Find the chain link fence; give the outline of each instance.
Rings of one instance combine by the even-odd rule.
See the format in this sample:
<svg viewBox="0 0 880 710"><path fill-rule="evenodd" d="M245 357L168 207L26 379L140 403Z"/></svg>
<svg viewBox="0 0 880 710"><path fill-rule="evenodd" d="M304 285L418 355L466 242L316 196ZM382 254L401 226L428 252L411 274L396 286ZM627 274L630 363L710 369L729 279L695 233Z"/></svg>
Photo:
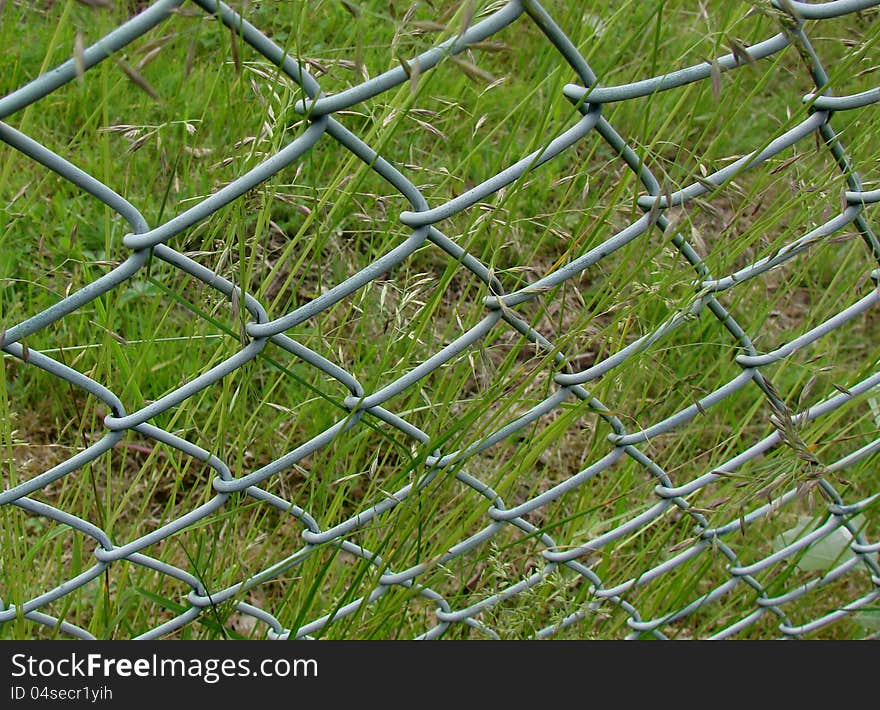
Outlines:
<svg viewBox="0 0 880 710"><path fill-rule="evenodd" d="M368 615L396 591L425 612L421 638L438 638L457 628L471 635L505 635L491 621L492 608L516 605L542 619L531 592L561 572L572 578L578 602L530 634L542 638L574 633L601 614L623 614L623 635L667 637L707 610L741 599L707 636L725 638L751 633L795 637L809 635L874 607L880 595L880 543L865 535L879 494L848 501L840 491L839 474L876 458L880 437L821 465L799 436L799 429L855 402L868 409L880 380L876 365L863 377L804 410L794 411L765 374L794 354L845 329L876 307L880 294L874 286L844 309L769 352L761 352L720 296L765 276L852 225L863 238L866 259L862 287L879 278L880 242L868 219L880 191L865 188L834 126L834 115L880 102L880 89L844 96L831 95L826 70L805 27L879 6L875 0L840 0L813 3L773 0L781 31L766 40L690 67L616 86L601 86L591 66L550 12L534 0L515 0L495 6L446 42L346 90L326 96L308 64L301 64L228 5L210 0L194 0L185 4L215 17L300 87L305 97L294 108L309 121L305 130L254 168L171 218L154 224L112 187L7 123L0 123L2 142L74 184L126 221L128 257L101 277L18 323L6 323L1 345L6 357L46 373L57 382L57 396L77 390L101 401L107 410L104 435L48 470L12 484L7 476L0 502L60 528L67 526L94 543L93 565L49 588L12 604L0 588L0 624L23 618L74 637L92 638L90 632L61 613L67 596L106 580L108 570L121 563L150 570L178 592L181 607L130 635L148 639L172 636L224 604L251 621L252 633L278 639L320 636L348 616ZM579 79L563 90L581 118L543 147L443 204L430 204L403 167L384 157L343 124L344 112L448 65L442 63L516 23L533 23ZM177 238L329 141L356 156L411 205L398 216L410 235L358 272L287 312L273 313L260 300L174 246ZM154 259L196 279L245 314L240 348L231 356L134 411L110 387L25 342L140 275ZM445 223L578 145L601 139L641 183L640 216L596 245L519 290L507 291L492 269L442 229ZM606 119L606 107L693 84L717 82L720 75L771 58L793 46L809 64L817 89L802 99L810 107L806 120L776 136L755 135L755 150L680 190L669 191L647 160ZM485 284L484 316L407 373L368 392L354 372L297 340L297 328L382 278L426 245ZM270 350L314 369L349 392L336 423L252 471L154 422ZM848 186L843 201L814 228L783 247L728 274L712 273L700 246L678 232L667 211L718 196L733 180L798 144L816 139L841 170ZM587 366L561 350L518 310L659 230L696 274L696 287L690 306ZM502 327L544 355L549 384L543 401L453 451L437 447L437 432L423 430L389 403L455 358L478 349L489 332ZM164 447L169 454L202 462L214 472L210 499L171 519L158 522L133 539L117 540L89 517L89 504L74 514L37 498L57 481L78 474L131 435ZM590 391L591 384L646 351L691 320L713 316L729 337L723 349L741 372L668 416L635 430ZM377 502L366 500L339 523L325 525L329 511L313 508L305 491L269 489L317 452L335 447L368 424L393 430L410 442L417 467L410 480ZM282 543L288 554L234 584L219 589L192 571L151 554L157 545L221 516L241 499L289 517L297 526ZM572 404L597 415L608 429L603 451L590 450L580 470L515 503L494 491L476 461ZM478 516L474 533L453 542L443 555L394 570L357 539L360 530L381 524L438 480L451 477ZM704 415L751 387L764 405L752 412L756 421L773 423L764 435L736 442L736 451L724 462L685 479L649 454L651 441L673 430L699 429ZM375 571L366 593L328 604L323 613L291 623L255 592L283 575L292 575L317 551L333 548ZM158 0L68 61L0 99L0 118L5 120L41 101L177 13L184 0ZM608 519L598 534L556 536L551 505L614 473L623 461L639 467L652 485L638 513ZM519 578L455 609L444 591L425 582L433 571L474 556L513 532L536 545ZM709 510L692 502L694 496L737 477L739 471L784 447L795 451L803 469L783 493L771 487L764 501L728 513L725 524L713 524ZM757 559L742 559L737 541L761 533L759 522L814 494L824 515L817 524L783 535L771 552ZM641 557L635 570L621 557L622 581L602 552L672 518L691 531L669 554ZM649 592L663 579L708 564L724 576L686 598L663 598L664 613L644 615L635 592ZM805 580L793 573L812 552L842 539L827 568ZM834 588L821 616L795 619L790 611L798 600L820 598ZM775 576L780 568L792 575L789 585Z"/></svg>

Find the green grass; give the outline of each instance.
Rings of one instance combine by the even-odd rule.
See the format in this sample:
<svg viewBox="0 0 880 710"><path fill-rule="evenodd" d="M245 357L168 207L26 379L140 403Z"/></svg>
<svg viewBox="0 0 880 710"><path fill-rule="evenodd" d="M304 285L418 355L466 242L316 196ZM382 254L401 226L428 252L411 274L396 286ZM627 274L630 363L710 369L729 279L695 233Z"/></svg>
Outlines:
<svg viewBox="0 0 880 710"><path fill-rule="evenodd" d="M382 406L429 434L425 447L369 414L350 430L259 485L310 513L324 531L421 480L429 453L463 451L537 405L556 390L554 354L561 351L584 370L652 331L693 303L696 274L670 240L677 231L700 253L713 277L726 276L790 243L839 212L846 182L827 150L810 137L687 206L666 212L674 227L651 231L565 282L510 310L553 342L554 352L543 352L501 320L482 339ZM263 637L267 625L235 610L237 601L260 607L294 630L376 591L380 575L426 564L416 581L460 611L543 570L541 533L563 548L582 544L655 506L657 478L629 457L524 517L539 534L507 526L467 553L442 561L445 551L488 525L490 501L456 479L456 474L476 476L513 508L564 481L611 451L609 424L572 395L552 411L493 446L448 466L402 503L343 538L381 557L370 561L327 543L263 576L303 547L302 522L251 497L235 494L213 515L143 551L200 579L209 594L255 577L257 581L172 634L172 638ZM138 82L109 59L6 121L121 193L157 226L238 177L305 131L309 122L292 110L303 91L193 3L120 52ZM578 78L527 16L481 45L335 117L416 183L431 206L442 204L541 147L581 118L561 89ZM326 135L303 158L167 244L256 296L273 319L294 310L356 273L411 235L397 217L410 204L366 165ZM240 351L247 314L217 291L154 257L131 280L27 338L26 344L104 384L133 412ZM438 227L489 268L507 292L523 288L599 245L642 215L635 200L646 191L613 150L594 131L562 155ZM808 117L800 97L816 88L795 47L712 80L604 107L603 114L671 193L747 155ZM483 319L489 286L437 246L427 244L366 286L286 333L354 375L369 395L411 370ZM84 192L5 145L0 163L0 328L8 328L100 277L128 257L123 219ZM345 386L271 343L257 357L224 379L149 421L221 458L238 478L264 466L347 417ZM458 33L473 6L475 19L503 3L417 2L313 2L247 2L245 17L308 66L329 95L378 74ZM778 21L745 2L715 3L704 12L684 0L612 3L585 13L582 3L547 1L546 8L591 65L602 85L623 84L703 61L778 33ZM870 397L862 396L809 424L790 427L786 444L687 497L712 526L728 524L796 486L803 494L722 540L745 566L774 552L774 540L805 516L822 519L827 508L810 475L876 438L880 420ZM134 431L115 448L31 496L98 525L120 546L213 499L213 468ZM718 295L760 352L771 352L869 293L876 261L851 225L775 270ZM740 373L737 342L707 309L587 386L631 434L690 405ZM10 354L0 359L0 440L5 488L26 481L103 437L105 404ZM9 93L106 34L140 7L97 8L69 0L53 3L7 2L0 10L0 96ZM187 584L124 560L42 610L103 638L134 637L189 609ZM638 446L679 485L709 472L773 431L768 398L751 383L688 424ZM1 507L0 600L18 606L94 565L92 538L8 504ZM562 565L473 617L502 637L524 638L579 611L585 617L558 632L564 638L609 638L628 634L627 615L612 602L593 603L589 581ZM875 308L762 372L791 411L801 411L874 374L879 359ZM873 11L805 26L838 94L856 93L875 86L880 54L880 17ZM664 515L581 560L611 588L684 551L694 539L694 520L672 505ZM312 632L313 637L408 638L434 627L436 603L410 588L393 587L372 602ZM622 596L646 619L662 617L730 580L727 557L716 547ZM880 126L871 107L835 114L833 123L869 190L878 187ZM707 637L755 610L756 590L742 582L720 600L660 629L672 637ZM863 565L783 607L794 625L820 617L872 590L869 570ZM877 492L876 455L827 478L849 504ZM817 577L815 569L789 562L756 573L755 581L772 597ZM61 632L19 616L0 626L2 638L48 637ZM821 637L860 637L872 632L865 613L821 629ZM770 612L741 635L774 636L780 620ZM867 539L880 537L875 502L862 512ZM480 637L481 629L452 623L444 637Z"/></svg>

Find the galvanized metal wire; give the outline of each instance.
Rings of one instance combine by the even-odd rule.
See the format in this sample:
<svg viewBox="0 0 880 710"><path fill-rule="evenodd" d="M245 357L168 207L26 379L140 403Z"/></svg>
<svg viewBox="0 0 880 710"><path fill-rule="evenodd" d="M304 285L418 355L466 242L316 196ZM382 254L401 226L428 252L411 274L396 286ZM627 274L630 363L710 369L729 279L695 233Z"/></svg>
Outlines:
<svg viewBox="0 0 880 710"><path fill-rule="evenodd" d="M618 86L599 86L595 72L553 17L535 0L511 0L455 37L411 60L422 74L514 23L534 23L579 79L563 91L580 113L580 120L540 149L444 204L430 204L406 173L344 126L336 115L411 80L403 65L334 95L326 95L310 71L229 6L214 0L194 0L187 4L215 16L300 87L307 97L295 107L310 122L306 131L234 181L161 224L150 224L136 206L108 185L5 122L0 122L0 140L93 196L128 223L128 258L103 276L3 331L2 351L101 401L108 409L102 438L50 469L0 491L0 506L15 506L54 524L68 526L96 542L93 566L22 603L0 603L0 624L21 617L83 639L92 634L52 611L65 596L98 580L107 568L122 561L147 568L188 590L182 612L137 634L139 638L167 637L200 617L212 606L233 600L238 612L266 625L269 638L309 637L353 613L362 613L395 587L413 591L434 607L435 621L420 638L439 638L456 624L493 636L500 632L482 620L485 610L520 597L561 568L590 588L590 604L533 634L549 638L609 607L624 612L631 635L666 637L675 625L747 586L756 599L748 613L730 618L711 637L735 637L772 618L777 636L801 637L830 625L880 600L880 542L867 539L854 519L870 509L880 493L858 501L846 501L835 486L834 475L880 452L880 437L825 466L814 479L828 513L823 524L758 561L741 561L733 540L750 532L751 524L797 500L802 491L791 489L717 527L687 498L787 443L784 424L816 421L880 386L880 370L804 411L790 411L763 374L766 368L821 340L878 305L877 288L774 351L762 353L717 295L764 275L852 224L864 239L871 279L879 279L880 242L868 219L869 209L880 201L880 190L866 190L833 125L834 113L880 103L880 88L845 97L830 94L827 73L804 28L806 20L823 20L877 7L877 0L840 0L812 3L775 0L774 5L787 20L786 30L739 53ZM272 313L252 295L173 247L174 239L329 140L358 157L410 203L398 219L411 230L406 239L355 274L290 312ZM432 437L386 405L459 354L477 346L499 324L553 355L552 390L539 404L459 451L425 450L421 475L377 504L368 504L343 522L326 528L308 499L287 500L260 487L373 418L425 449ZM228 299L239 299L247 313L246 340L234 355L134 412L108 387L46 353L26 346L26 340L136 277L152 257L163 261ZM642 182L641 217L591 249L521 290L506 293L488 266L469 253L440 225L578 144L598 135ZM816 91L802 98L810 106L807 119L776 137L756 136L756 150L683 189L668 194L648 162L616 131L602 111L606 105L711 80L714 71L732 71L782 52L794 42L811 58ZM355 374L296 340L289 332L364 288L429 243L488 285L484 317L412 370L375 391L366 392ZM846 178L845 204L823 223L772 254L725 276L710 272L697 248L672 229L664 211L688 204L800 142L818 136ZM347 390L346 412L334 425L255 471L238 470L211 452L151 422L259 356L271 344L337 382ZM696 272L698 286L689 308L593 365L581 369L515 310L655 230L670 231L671 243ZM130 431L213 468L213 498L188 512L131 540L115 540L93 521L34 499L33 495L107 454ZM710 312L729 334L729 353L742 372L697 401L639 431L633 431L587 388L591 383L668 335L688 319ZM510 505L466 465L471 459L574 400L601 416L610 428L607 448L582 470L525 501ZM285 542L290 555L230 587L209 590L196 575L150 555L153 546L221 513L232 495L243 495L299 522L302 536ZM451 474L485 511L484 528L450 547L443 558L391 571L377 554L351 540L354 533L384 516L436 478ZM745 388L759 388L779 427L758 441L744 441L735 457L689 480L679 480L646 453L645 444L658 435L686 426L699 427L699 416ZM315 549L332 545L375 566L381 574L372 592L291 629L270 609L242 600L248 591L296 567ZM625 457L636 462L654 481L653 498L641 513L587 540L560 540L529 520L531 515L610 470ZM533 537L541 549L528 575L464 608L453 608L440 592L421 583L430 567L467 556L503 531L514 530ZM79 67L73 58L0 99L0 119L6 119L43 99L170 17L185 0L159 0L83 51ZM694 536L673 555L610 587L591 562L594 553L645 528L675 509L692 521ZM672 600L666 613L645 619L629 594L709 554L725 558L726 580L684 603ZM841 529L847 531L848 555L824 574L775 596L768 593L760 575L781 562L791 566L799 555ZM840 578L858 576L855 592L818 618L794 620L787 610L795 600L817 594Z"/></svg>

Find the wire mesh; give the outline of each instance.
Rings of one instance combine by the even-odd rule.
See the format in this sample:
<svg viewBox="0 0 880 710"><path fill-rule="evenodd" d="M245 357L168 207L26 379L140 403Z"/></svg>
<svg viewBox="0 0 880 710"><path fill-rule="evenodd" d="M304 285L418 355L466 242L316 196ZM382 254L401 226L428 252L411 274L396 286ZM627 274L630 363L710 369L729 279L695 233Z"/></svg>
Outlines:
<svg viewBox="0 0 880 710"><path fill-rule="evenodd" d="M577 602L553 620L535 621L530 635L544 638L579 629L601 614L622 614L625 635L665 638L708 608L747 592L708 636L721 639L749 633L794 637L809 635L874 605L880 595L880 543L866 538L864 521L879 494L848 502L840 492L839 473L870 460L880 448L880 437L822 464L799 436L799 428L856 402L870 403L880 372L869 367L863 379L800 411L792 410L765 373L877 307L880 243L867 218L870 207L880 201L880 190L866 190L831 120L835 114L880 102L880 88L849 96L832 96L821 58L805 29L808 23L848 15L880 6L875 0L772 3L783 31L762 42L690 67L616 86L600 85L592 67L549 12L534 0L513 0L496 6L454 37L400 65L338 93L326 94L306 63L300 63L228 5L210 0L193 0L185 5L216 17L304 92L294 109L308 121L306 129L255 167L171 218L151 225L137 207L107 184L5 122L0 125L2 141L100 201L130 226L122 242L130 255L102 276L2 331L5 354L52 377L60 397L75 391L98 399L106 408L104 435L52 467L14 484L7 479L0 506L14 506L46 524L72 528L94 544L92 564L31 598L0 605L0 624L23 618L79 638L93 638L90 632L61 613L65 597L104 579L109 568L123 563L151 570L186 591L180 605L153 626L132 631L138 639L171 636L225 604L254 621L271 638L313 637L349 617L371 614L385 597L427 612L421 638L438 638L458 627L471 634L504 635L491 621L492 608L512 604L541 620L532 591L563 571L573 580ZM563 90L580 115L575 124L511 166L442 204L430 204L403 166L382 155L343 123L346 111L435 71L447 71L446 61L516 23L533 23L578 79ZM398 215L409 235L363 268L295 308L275 314L255 296L174 246L176 239L328 142L356 156L410 205ZM193 278L243 314L241 341L233 353L157 399L131 411L122 395L46 351L28 347L26 341L123 287L159 261ZM636 175L643 189L637 219L525 287L508 291L494 272L441 226L577 146L599 137L606 143L617 162ZM817 90L802 99L810 108L805 120L776 136L759 135L754 150L680 190L669 191L641 153L617 132L605 115L607 106L703 82L770 58L793 46L807 59ZM465 269L485 286L484 315L407 372L368 392L352 369L298 340L297 329L383 278L426 246ZM667 216L667 211L717 197L739 176L800 143L818 139L847 180L843 203L810 230L772 253L723 276L711 271L701 245L691 243ZM344 409L331 426L299 442L267 464L248 470L236 456L210 451L155 421L270 351L314 369L346 390ZM697 277L691 302L657 327L586 365L558 347L517 308L544 298L628 245L638 244L659 230ZM529 341L547 373L547 392L538 403L450 451L390 403L462 354L473 352L497 328ZM83 510L75 515L36 498L62 479L73 476L126 441L127 434L164 446L168 455L202 462L213 471L212 492L205 501L129 540L117 540ZM853 225L866 248L865 295L771 351L761 353L722 297L786 264ZM739 366L735 376L636 431L590 391L591 384L703 315L714 317L728 337L718 354ZM306 489L286 494L270 487L317 453L332 449L370 424L394 431L412 445L412 463L400 465L411 479L376 502L366 500L335 524L323 525L330 511L312 508ZM297 526L282 543L287 556L223 588L150 552L162 543L223 516L241 500L289 517ZM579 470L515 501L494 491L478 462L505 441L522 457L522 433L570 407L598 416L610 433ZM476 512L474 532L450 545L445 554L396 569L358 541L358 532L379 524L441 479L450 479ZM736 444L725 461L684 480L649 454L652 440L671 431L698 429L704 416L747 389L760 393L762 404L753 417L770 416L770 432ZM363 595L326 603L323 614L293 621L276 616L254 593L326 548L338 550L376 570L374 581ZM6 119L46 98L176 13L184 0L159 0L68 61L0 99L0 118ZM520 578L455 609L427 577L511 535L529 539L534 546ZM554 503L614 473L624 461L640 469L651 485L639 511L579 535L554 520ZM717 524L692 498L785 448L795 451L803 468L783 493L769 485L765 499ZM760 522L816 492L825 518L787 537L769 554L750 561L737 552L740 538L761 534ZM638 557L637 569L602 557L602 550L673 518L691 531L669 555ZM705 563L722 570L723 580L682 599L653 591L662 580ZM844 541L832 565L803 582L795 575L789 587L774 577L834 538ZM797 619L789 612L797 600L818 596L834 587L826 614ZM646 594L654 594L647 617L641 609Z"/></svg>

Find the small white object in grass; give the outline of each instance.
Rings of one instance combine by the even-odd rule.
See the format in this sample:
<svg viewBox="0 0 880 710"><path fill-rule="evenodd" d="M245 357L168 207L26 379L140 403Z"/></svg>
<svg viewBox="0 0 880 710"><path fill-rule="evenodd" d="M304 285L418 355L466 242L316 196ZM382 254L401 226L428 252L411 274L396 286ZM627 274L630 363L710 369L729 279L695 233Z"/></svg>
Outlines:
<svg viewBox="0 0 880 710"><path fill-rule="evenodd" d="M853 558L855 554L850 547L853 536L845 526L842 525L815 542L805 550L799 554L796 564L799 569L805 571L826 571L832 567L843 563ZM777 536L774 541L774 549L778 551L787 546L792 544L818 527L822 521L809 517L801 517L795 526ZM855 516L851 521L857 529L861 529L865 522L863 516Z"/></svg>
<svg viewBox="0 0 880 710"><path fill-rule="evenodd" d="M869 631L880 631L880 606L875 606L865 607L852 615L852 621Z"/></svg>
<svg viewBox="0 0 880 710"><path fill-rule="evenodd" d="M867 400L876 424L880 428L880 405L875 397L871 397ZM880 389L879 387L875 389Z"/></svg>
<svg viewBox="0 0 880 710"><path fill-rule="evenodd" d="M606 29L606 23L599 16L589 13L585 13L582 19L584 24L592 29L594 37L598 38L602 36Z"/></svg>
<svg viewBox="0 0 880 710"><path fill-rule="evenodd" d="M803 553L797 564L798 568L806 571L827 570L833 565L842 563L852 558L856 554L848 547L853 537L846 527L841 526L815 543ZM774 548L778 550L794 542L817 527L820 522L808 517L802 517L796 526L778 536L774 542ZM851 615L851 621L868 631L880 631L880 606L866 606ZM857 530L861 530L865 523L864 516L858 515L851 520Z"/></svg>

